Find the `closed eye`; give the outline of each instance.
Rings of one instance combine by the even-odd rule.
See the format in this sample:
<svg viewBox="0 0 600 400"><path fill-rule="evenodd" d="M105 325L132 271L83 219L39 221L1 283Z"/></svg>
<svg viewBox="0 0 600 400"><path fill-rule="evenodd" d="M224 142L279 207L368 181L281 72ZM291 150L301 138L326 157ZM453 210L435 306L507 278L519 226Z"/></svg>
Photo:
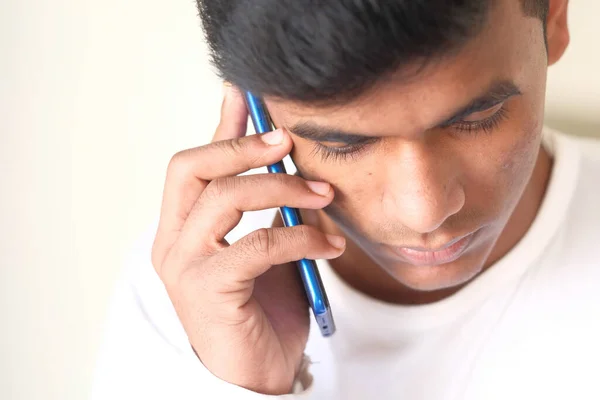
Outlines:
<svg viewBox="0 0 600 400"><path fill-rule="evenodd" d="M373 137L356 144L347 144L339 142L314 142L313 150L310 154L314 155L319 154L321 157L323 162L328 161L344 161L358 156L371 145L377 142L380 138Z"/></svg>
<svg viewBox="0 0 600 400"><path fill-rule="evenodd" d="M449 128L459 132L476 133L480 131L487 133L491 133L507 116L508 112L505 106L505 102L501 102L485 110L472 113L466 117L449 125Z"/></svg>
<svg viewBox="0 0 600 400"><path fill-rule="evenodd" d="M484 110L474 112L459 120L441 127L454 130L455 132L462 133L466 132L474 134L480 132L491 133L507 116L508 112L505 106L506 102L502 101ZM380 138L373 137L363 140L358 143L349 144L337 141L315 141L313 150L310 154L314 155L319 154L323 161L345 161L349 159L354 159L358 156L372 144L377 142Z"/></svg>

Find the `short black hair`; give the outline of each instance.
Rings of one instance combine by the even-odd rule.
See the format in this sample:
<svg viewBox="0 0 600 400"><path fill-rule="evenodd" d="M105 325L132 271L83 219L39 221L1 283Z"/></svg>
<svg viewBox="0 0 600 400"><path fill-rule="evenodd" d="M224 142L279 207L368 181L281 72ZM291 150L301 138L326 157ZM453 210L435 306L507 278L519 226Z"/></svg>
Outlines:
<svg viewBox="0 0 600 400"><path fill-rule="evenodd" d="M413 62L426 62L433 56L439 56L457 49L482 29L493 0L196 0L213 64L221 78L261 96L268 96L307 103L322 102L341 102L352 99L404 65ZM526 16L538 17L545 23L549 0L519 0Z"/></svg>

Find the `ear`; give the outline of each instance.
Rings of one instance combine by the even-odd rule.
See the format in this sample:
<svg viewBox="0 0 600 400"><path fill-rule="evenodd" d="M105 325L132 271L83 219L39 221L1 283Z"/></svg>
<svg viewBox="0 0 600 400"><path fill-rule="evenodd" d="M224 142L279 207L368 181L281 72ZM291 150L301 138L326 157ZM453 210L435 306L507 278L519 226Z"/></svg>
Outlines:
<svg viewBox="0 0 600 400"><path fill-rule="evenodd" d="M549 0L549 8L546 23L546 37L548 49L548 64L551 65L557 62L563 55L569 43L570 39L567 18L568 0Z"/></svg>

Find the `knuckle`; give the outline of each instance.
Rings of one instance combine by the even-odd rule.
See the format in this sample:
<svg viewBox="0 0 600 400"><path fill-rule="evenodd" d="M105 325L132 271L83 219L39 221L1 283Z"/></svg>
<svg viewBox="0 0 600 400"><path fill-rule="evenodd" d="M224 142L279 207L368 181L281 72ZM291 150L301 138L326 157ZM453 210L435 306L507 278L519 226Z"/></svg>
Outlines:
<svg viewBox="0 0 600 400"><path fill-rule="evenodd" d="M235 139L228 141L230 149L233 153L234 154L242 154L246 149L247 148L246 141L238 139Z"/></svg>
<svg viewBox="0 0 600 400"><path fill-rule="evenodd" d="M273 247L274 239L272 231L266 228L262 228L253 232L249 237L249 244L254 252L259 255L270 259L270 255L272 247Z"/></svg>
<svg viewBox="0 0 600 400"><path fill-rule="evenodd" d="M282 174L278 173L279 174L271 174L272 178L276 184L281 185L289 185L290 181L290 179L289 181L290 176L286 174Z"/></svg>
<svg viewBox="0 0 600 400"><path fill-rule="evenodd" d="M228 158L239 157L240 153L242 153L245 147L243 141L236 139L229 140L224 140L212 143L217 148L222 152L224 156Z"/></svg>
<svg viewBox="0 0 600 400"><path fill-rule="evenodd" d="M223 178L219 178L212 181L208 184L206 188L202 194L207 200L212 201L222 201L230 192L234 184L232 179L228 177Z"/></svg>
<svg viewBox="0 0 600 400"><path fill-rule="evenodd" d="M286 187L288 193L292 194L292 190L295 196L302 195L306 195L309 193L303 179L299 177L291 175L285 174L276 174L281 176L276 177L278 178L278 184Z"/></svg>
<svg viewBox="0 0 600 400"><path fill-rule="evenodd" d="M245 165L247 169L250 169L254 167L261 166L265 163L263 161L266 157L266 153L249 153L251 154L247 154L245 161Z"/></svg>
<svg viewBox="0 0 600 400"><path fill-rule="evenodd" d="M304 186L306 181L305 179L295 174L294 175L288 174L287 173L288 181L294 184L298 184L299 185Z"/></svg>
<svg viewBox="0 0 600 400"><path fill-rule="evenodd" d="M264 161L267 157L269 153L269 149L266 149L262 146L250 146L248 143L248 151L246 151L246 162L249 168L264 165ZM254 141L258 140L257 135L256 135L247 139L253 139ZM250 151L252 149L255 151Z"/></svg>
<svg viewBox="0 0 600 400"><path fill-rule="evenodd" d="M292 191L295 185L290 185L290 176L284 173L273 173L268 175L258 176L255 177L257 186L263 186L266 192L289 198L295 196Z"/></svg>
<svg viewBox="0 0 600 400"><path fill-rule="evenodd" d="M189 155L191 151L190 149L186 149L178 152L172 156L169 162L167 169L169 175L177 175L186 170L187 166L187 162Z"/></svg>
<svg viewBox="0 0 600 400"><path fill-rule="evenodd" d="M236 158L248 169L263 164L263 160L268 152L261 146L256 146L255 144L258 139L256 134L252 136L233 139L220 142L219 143L223 151L228 158Z"/></svg>
<svg viewBox="0 0 600 400"><path fill-rule="evenodd" d="M223 154L228 159L235 159L237 163L239 163L246 169L252 168L261 158L263 154L255 154L250 151L251 149L250 142L248 137L239 138L230 140L225 140L220 142L216 142L215 145L219 147Z"/></svg>
<svg viewBox="0 0 600 400"><path fill-rule="evenodd" d="M308 225L303 224L298 226L297 225L296 236L296 241L298 241L305 245L309 243L314 234L314 228Z"/></svg>

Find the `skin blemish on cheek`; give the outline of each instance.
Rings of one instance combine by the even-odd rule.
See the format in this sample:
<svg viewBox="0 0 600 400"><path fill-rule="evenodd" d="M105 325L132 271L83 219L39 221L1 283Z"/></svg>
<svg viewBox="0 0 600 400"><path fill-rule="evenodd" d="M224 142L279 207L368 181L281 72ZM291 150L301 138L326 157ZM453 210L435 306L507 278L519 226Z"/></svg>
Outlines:
<svg viewBox="0 0 600 400"><path fill-rule="evenodd" d="M512 163L511 161L509 161L505 162L502 166L502 169L505 170L511 169L513 164Z"/></svg>
<svg viewBox="0 0 600 400"><path fill-rule="evenodd" d="M530 131L522 131L520 139L516 141L512 147L502 154L501 171L505 178L515 184L527 179L531 170L534 166L536 161L536 156L539 148L538 143L538 133Z"/></svg>
<svg viewBox="0 0 600 400"><path fill-rule="evenodd" d="M504 174L513 174L519 167L523 162L526 157L526 154L523 148L524 144L522 140L517 142L512 148L508 149L499 156L502 158L501 168Z"/></svg>

